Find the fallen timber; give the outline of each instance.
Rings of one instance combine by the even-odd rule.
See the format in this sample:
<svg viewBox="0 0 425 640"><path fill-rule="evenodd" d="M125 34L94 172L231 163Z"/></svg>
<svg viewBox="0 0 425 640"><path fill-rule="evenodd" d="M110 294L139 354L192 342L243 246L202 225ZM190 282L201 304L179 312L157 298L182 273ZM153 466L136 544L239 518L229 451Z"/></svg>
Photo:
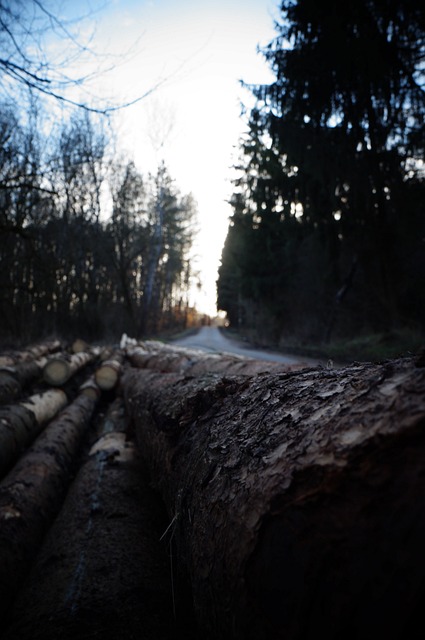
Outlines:
<svg viewBox="0 0 425 640"><path fill-rule="evenodd" d="M27 362L58 351L64 348L62 344L59 340L52 340L41 344L32 345L22 350L10 350L1 354L0 357L0 367L9 366L13 366L19 363Z"/></svg>
<svg viewBox="0 0 425 640"><path fill-rule="evenodd" d="M62 498L52 499L59 514L53 523L50 515L42 525L46 538L35 533L31 552L25 556L27 580L19 587L9 629L0 627L0 639L37 638L149 638L148 629L179 637L176 623L182 608L194 606L197 624L188 622L183 637L246 640L307 640L323 636L331 639L370 640L383 637L393 640L414 636L421 614L425 569L423 557L425 478L424 436L425 418L425 369L423 360L410 358L380 363L357 364L337 370L282 365L181 349L149 341L110 348L106 359L120 363L103 391L96 385L97 358L89 362L84 390L96 407L86 422L85 433L94 443L84 458L73 457L77 475L64 501L68 479L62 486ZM157 609L146 606L149 590L125 591L125 585L135 585L155 563L159 536L167 545L168 594L163 586L157 592L164 619L159 621ZM23 499L26 481L33 482L29 453L58 418L52 418L32 446L25 450L0 486L19 472L11 486ZM126 404L120 428L106 409L122 395ZM179 574L186 571L192 594L190 602L180 597ZM143 542L146 522L157 522L154 547ZM14 513L5 510L0 525L0 539ZM111 610L104 616L95 590L103 582L99 596ZM86 548L84 581L77 549ZM18 536L12 553L24 554L25 544ZM146 502L143 497L146 483L156 490ZM41 448L36 468L41 472L46 466ZM37 495L29 490L26 505L37 504ZM10 562L3 571L6 584L14 569ZM176 595L175 612L170 611L171 585ZM140 545L147 550L149 562L137 556ZM164 585L164 564L155 585ZM100 531L110 532L115 544L110 544ZM65 581L59 582L59 568L65 566ZM77 574L78 591L68 588ZM32 532L35 520L28 518L27 533ZM164 507L166 520L154 520ZM116 604L125 598L121 617ZM60 601L67 588L72 597ZM100 432L98 418L106 411ZM6 560L11 553L4 542Z"/></svg>
<svg viewBox="0 0 425 640"><path fill-rule="evenodd" d="M116 353L104 360L96 370L95 377L96 382L100 388L105 391L108 391L115 388L118 384L121 376L124 359L124 354L120 353Z"/></svg>
<svg viewBox="0 0 425 640"><path fill-rule="evenodd" d="M53 525L15 606L13 619L6 636L7 640L74 640L78 637L137 638L156 640L170 640L177 637L174 628L178 625L185 638L192 637L180 619L177 624L174 615L166 544L160 539L167 525L162 505L151 488L134 442L126 436L127 422L122 401L119 397L110 406L102 422L100 434L81 466L57 519ZM123 631L117 637L117 627Z"/></svg>
<svg viewBox="0 0 425 640"><path fill-rule="evenodd" d="M24 362L13 366L5 367L0 368L0 404L7 403L23 394L24 388L41 377L44 367L47 362L47 358L43 357L37 360Z"/></svg>
<svg viewBox="0 0 425 640"><path fill-rule="evenodd" d="M71 355L67 354L55 357L48 360L43 369L43 376L46 383L53 386L62 386L77 372L84 368L88 364L92 362L96 359L98 352L85 352L81 351Z"/></svg>
<svg viewBox="0 0 425 640"><path fill-rule="evenodd" d="M229 354L207 353L194 349L185 349L178 347L171 347L155 341L148 341L141 346L134 346L126 349L126 354L128 359L133 366L140 368L146 368L164 372L173 372L184 373L188 375L196 375L208 373L213 373L225 375L254 375L258 373L297 370L306 369L306 364L294 364L290 365L252 359Z"/></svg>
<svg viewBox="0 0 425 640"><path fill-rule="evenodd" d="M0 408L0 478L10 468L24 450L34 439L43 428L67 403L67 397L62 389L50 389L42 393L34 394L24 401L13 405L5 405Z"/></svg>
<svg viewBox="0 0 425 640"><path fill-rule="evenodd" d="M178 555L187 567L192 585L194 604L204 638L282 639L331 638L402 638L418 615L425 577L425 561L422 551L425 532L424 500L425 496L425 369L416 367L413 358L381 364L359 364L336 371L314 370L247 377L195 376L136 369L126 371L122 381L128 412L134 426L140 450L168 509Z"/></svg>
<svg viewBox="0 0 425 640"><path fill-rule="evenodd" d="M5 618L43 536L54 517L60 509L82 439L97 402L83 390L81 394L52 421L0 484L0 618Z"/></svg>

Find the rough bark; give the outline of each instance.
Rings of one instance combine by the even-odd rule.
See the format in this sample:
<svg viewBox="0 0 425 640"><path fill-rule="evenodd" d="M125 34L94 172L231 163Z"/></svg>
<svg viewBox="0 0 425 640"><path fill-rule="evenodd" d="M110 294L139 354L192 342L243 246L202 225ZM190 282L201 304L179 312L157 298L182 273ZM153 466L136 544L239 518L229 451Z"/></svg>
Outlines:
<svg viewBox="0 0 425 640"><path fill-rule="evenodd" d="M166 542L159 540L167 525L166 514L157 494L151 488L134 442L129 440L125 432L127 427L122 401L118 400L110 406L103 423L102 435L92 447L68 493L65 502L44 543L24 588L19 595L5 640L45 640L95 638L116 640L117 637L162 640L180 637L191 638L190 628L176 621L173 615L172 587ZM177 636L178 626L183 633Z"/></svg>
<svg viewBox="0 0 425 640"><path fill-rule="evenodd" d="M14 366L6 367L0 370L0 404L9 403L23 393L23 389L30 383L41 377L43 369L48 360L44 357L37 360L18 364Z"/></svg>
<svg viewBox="0 0 425 640"><path fill-rule="evenodd" d="M43 370L43 378L46 383L53 386L60 386L66 383L73 375L95 359L98 356L92 352L80 352L69 356L67 354L63 354L59 357L49 359Z"/></svg>
<svg viewBox="0 0 425 640"><path fill-rule="evenodd" d="M412 636L415 623L421 621L425 568L423 544L425 533L425 368L416 367L412 358L378 364L357 364L337 370L314 369L298 372L227 378L211 375L186 378L182 375L131 369L122 377L127 409L135 427L140 449L167 507L178 552L188 569L202 637L228 639L306 640L321 637L363 640L381 637L396 639Z"/></svg>
<svg viewBox="0 0 425 640"><path fill-rule="evenodd" d="M66 394L61 389L52 389L45 392L32 395L26 400L17 404L0 407L0 478L6 473L22 452L34 439L42 429L44 425L58 413L68 402Z"/></svg>
<svg viewBox="0 0 425 640"><path fill-rule="evenodd" d="M10 606L49 525L59 509L70 480L70 475L86 429L96 404L90 397L82 393L74 402L63 410L48 426L0 484L0 619L4 620L9 613Z"/></svg>
<svg viewBox="0 0 425 640"><path fill-rule="evenodd" d="M0 371L0 404L9 403L20 395L22 391L22 387L17 379L11 371L4 369Z"/></svg>
<svg viewBox="0 0 425 640"><path fill-rule="evenodd" d="M41 357L45 355L59 351L62 347L61 342L57 340L53 340L42 344L30 346L23 350L14 350L5 352L0 355L0 367L6 367L15 365L22 362L27 362Z"/></svg>

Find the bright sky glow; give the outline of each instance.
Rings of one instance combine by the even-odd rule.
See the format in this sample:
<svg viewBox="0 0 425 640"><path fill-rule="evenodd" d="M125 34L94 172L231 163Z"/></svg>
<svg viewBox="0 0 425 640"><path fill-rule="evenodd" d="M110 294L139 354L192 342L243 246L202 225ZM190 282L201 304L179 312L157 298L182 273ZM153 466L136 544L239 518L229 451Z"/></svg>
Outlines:
<svg viewBox="0 0 425 640"><path fill-rule="evenodd" d="M269 0L111 0L96 15L96 47L110 53L121 54L137 43L129 60L107 75L107 84L101 90L121 101L129 101L146 92L162 79L168 79L147 98L117 114L115 121L119 142L143 173L154 170L163 158L181 193L192 193L198 204L200 229L196 249L199 259L197 266L201 273L202 289L196 300L197 307L204 312L215 315L217 269L232 210L226 202L232 192L231 167L237 159L238 136L245 130L245 121L240 118L241 102L249 103L251 95L240 87L239 80L251 83L269 82L274 79L262 56L257 53L257 45L266 45L275 35L273 19L277 17L277 2Z"/></svg>

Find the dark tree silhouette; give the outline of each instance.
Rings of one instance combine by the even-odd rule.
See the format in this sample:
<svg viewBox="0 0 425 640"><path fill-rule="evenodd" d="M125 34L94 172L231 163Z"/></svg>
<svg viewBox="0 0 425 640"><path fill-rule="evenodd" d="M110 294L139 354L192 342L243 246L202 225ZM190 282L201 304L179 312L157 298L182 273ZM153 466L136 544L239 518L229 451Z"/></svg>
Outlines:
<svg viewBox="0 0 425 640"><path fill-rule="evenodd" d="M419 2L410 0L400 2L360 0L342 5L334 0L314 4L311 0L283 1L276 37L263 51L277 79L270 85L251 87L258 101L250 116L248 132L242 144L244 156L236 192L252 222L245 246L245 261L235 290L245 291L245 320L255 325L251 311L260 307L277 333L294 332L317 338L330 334L329 318L333 318L336 297L351 271L353 263L357 264L350 291L340 308L335 330L342 334L395 329L405 325L419 326L425 322L425 266L423 246L423 170L425 93L422 65L424 50L424 12ZM224 279L219 278L219 299L227 311L223 297ZM227 269L227 256L223 254L222 273Z"/></svg>

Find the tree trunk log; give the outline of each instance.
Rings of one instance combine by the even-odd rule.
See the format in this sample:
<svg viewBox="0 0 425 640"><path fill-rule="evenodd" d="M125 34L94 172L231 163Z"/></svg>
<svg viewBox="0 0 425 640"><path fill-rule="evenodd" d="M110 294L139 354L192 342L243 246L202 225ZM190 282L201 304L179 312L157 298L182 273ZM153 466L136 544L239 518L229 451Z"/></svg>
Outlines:
<svg viewBox="0 0 425 640"><path fill-rule="evenodd" d="M123 354L117 354L113 357L106 360L98 367L95 373L95 380L101 390L110 390L115 388L119 381L121 375L123 362L124 358Z"/></svg>
<svg viewBox="0 0 425 640"><path fill-rule="evenodd" d="M44 367L48 360L44 357L34 361L24 362L12 367L3 368L0 372L0 404L9 403L13 400L21 395L24 388L31 382L42 376L42 372Z"/></svg>
<svg viewBox="0 0 425 640"><path fill-rule="evenodd" d="M83 392L74 402L63 410L48 426L0 484L0 617L3 621L9 612L10 606L48 527L60 508L70 477L71 470L96 403Z"/></svg>
<svg viewBox="0 0 425 640"><path fill-rule="evenodd" d="M111 405L103 423L103 434L93 446L72 485L61 510L46 538L29 577L16 602L12 622L3 640L70 640L100 637L106 640L115 640L119 637L158 640L177 638L172 602L172 588L166 544L160 538L167 525L166 514L157 494L152 490L134 442L126 437L127 424L122 399ZM181 623L182 638L193 637Z"/></svg>
<svg viewBox="0 0 425 640"><path fill-rule="evenodd" d="M95 359L96 355L91 352L80 352L67 357L63 355L60 357L49 359L43 370L43 377L45 382L53 386L60 386L66 383L73 375Z"/></svg>
<svg viewBox="0 0 425 640"><path fill-rule="evenodd" d="M71 350L74 354L88 351L89 347L88 343L81 339L75 339L71 346Z"/></svg>
<svg viewBox="0 0 425 640"><path fill-rule="evenodd" d="M17 379L11 371L4 369L0 371L0 404L10 403L20 395L22 391L22 387Z"/></svg>
<svg viewBox="0 0 425 640"><path fill-rule="evenodd" d="M34 439L42 429L44 424L56 415L68 402L66 394L61 389L52 389L42 393L33 395L25 401L15 405L0 407L0 478L6 473L22 452Z"/></svg>
<svg viewBox="0 0 425 640"><path fill-rule="evenodd" d="M99 400L101 395L101 390L96 381L94 375L91 375L85 382L80 385L79 390L82 393L89 396L94 400Z"/></svg>
<svg viewBox="0 0 425 640"><path fill-rule="evenodd" d="M0 367L6 367L13 366L19 363L34 360L50 353L54 353L62 348L60 341L55 340L43 344L31 346L21 351L16 350L7 352L0 355Z"/></svg>
<svg viewBox="0 0 425 640"><path fill-rule="evenodd" d="M185 373L191 375L196 375L208 373L216 373L230 375L252 375L267 372L281 372L304 369L309 366L305 364L287 364L258 360L230 354L206 353L199 350L192 350L161 345L153 342L148 349L139 346L127 348L127 358L134 367L152 369L157 371Z"/></svg>
<svg viewBox="0 0 425 640"><path fill-rule="evenodd" d="M287 640L401 638L414 636L414 625L422 620L425 557L422 550L425 533L425 369L417 367L411 358L380 364L357 364L338 370L315 369L287 373L228 378L211 375L186 378L182 375L130 369L121 378L127 409L135 427L140 449L167 507L179 556L188 567L202 638Z"/></svg>

